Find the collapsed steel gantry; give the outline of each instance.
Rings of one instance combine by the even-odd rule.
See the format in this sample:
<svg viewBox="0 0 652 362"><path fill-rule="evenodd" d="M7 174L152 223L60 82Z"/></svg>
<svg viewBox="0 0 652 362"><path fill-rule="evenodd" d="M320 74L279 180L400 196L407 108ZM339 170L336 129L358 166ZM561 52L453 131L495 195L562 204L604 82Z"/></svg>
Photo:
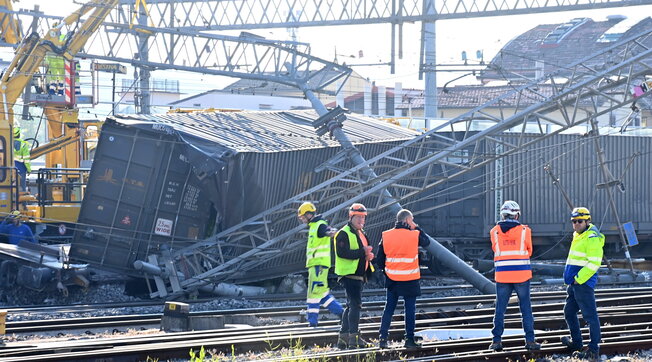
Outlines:
<svg viewBox="0 0 652 362"><path fill-rule="evenodd" d="M221 280L247 281L274 271L264 267L305 244L305 240L298 233L304 226L297 226L294 211L301 200L318 200L322 215L332 220L332 224L340 225L345 222L343 210L352 202L364 201L370 210L370 216L394 204L414 201L423 193L447 181L507 156L552 136L634 102L631 88L643 81L646 75L652 74L652 49L648 46L652 31L647 31L603 50L557 72L517 88L444 124L349 169L337 165L355 150L349 148L323 165L338 175L280 204L223 231L208 240L178 251L173 256L174 260L186 263L198 262L191 268L200 272L180 282L181 290L170 292L171 296ZM334 110L325 114L312 124L317 128L338 129L346 119L342 112ZM479 132L470 132L473 119L490 120L493 125ZM224 250L235 244L247 250L231 258ZM542 95L538 89L542 83L550 84L554 91L552 96ZM448 266L456 261L439 258L440 263ZM212 267L205 263L209 257L218 259ZM462 158L464 162L450 162L449 157ZM516 131L516 135L505 136L504 131ZM539 132L525 134L533 126ZM457 152L464 149L473 150L467 154ZM559 111L561 118L550 116ZM497 117L490 109L499 109ZM376 177L370 178L369 170L373 171ZM548 126L554 126L555 130L549 133ZM487 149L496 150L487 154Z"/></svg>
<svg viewBox="0 0 652 362"><path fill-rule="evenodd" d="M164 264L169 269L180 259L193 264L195 274L174 284L176 288L156 291L153 296L173 296L222 280L248 281L265 274L264 265L270 265L287 251L302 247L304 239L299 236L293 211L300 200L321 200L320 209L338 225L344 221L338 212L352 201L363 200L374 210L382 210L415 200L420 194L456 177L508 155L533 143L632 102L628 87L649 72L649 50L643 46L647 33L609 48L572 66L567 82L556 84L556 74L521 87L503 96L368 161L354 157L355 149L346 145L340 155L321 166L337 171L339 175L281 204L224 231L210 239L174 253ZM246 34L236 37L220 36L197 31L279 27L339 25L388 22L399 27L399 56L400 52L400 26L407 21L423 21L421 69L426 73L426 115L432 112L434 92L434 28L428 29L434 20L443 19L648 4L652 1L581 1L569 6L561 2L540 5L536 2L487 2L481 6L478 2L452 1L435 10L433 0L388 2L362 1L351 3L351 9L337 3L329 3L324 9L319 2L302 4L308 11L288 22L281 17L279 9L293 6L280 1L271 13L265 12L274 1L182 1L159 0L152 3L148 18L141 9L123 10L133 2L122 2L111 21L105 22L103 31L96 33L85 53L85 57L130 63L140 68L141 89L145 92L150 69L172 69L271 81L300 87L308 95L348 76L350 71L344 67L312 57L306 44L270 41ZM340 110L328 112L315 104L321 116L315 126L336 130L346 118ZM515 144L500 136L504 130L520 127L522 136L527 125L537 125L542 133L535 139L520 137ZM472 119L491 119L495 125L479 133L469 133ZM542 80L550 82L556 91L554 97L545 97L535 89ZM230 257L221 248L236 243L243 244L247 251ZM460 157L457 151L475 145L474 151L463 157L467 161L460 163L448 162L448 156ZM478 148L481 140L494 144L496 152L490 156ZM510 115L502 111L497 118L485 110L490 107L517 110ZM442 132L464 130L462 139L443 136ZM614 52L621 52L614 66L603 66L605 57L612 60ZM351 169L342 168L339 163L352 158L356 166ZM126 21L131 13L137 13L138 25ZM559 129L551 133L543 132L547 125L555 125ZM549 113L560 111L563 119L552 118ZM168 270L163 274L177 278L176 270ZM585 100L592 101L593 109L584 109ZM209 17L203 16L205 7L212 9ZM144 100L142 112L148 113L148 102ZM43 16L43 21L55 21L55 17ZM241 61L252 65L247 69L241 68ZM395 39L392 35L392 58ZM540 102L530 105L533 98ZM187 17L179 20L178 13ZM440 260L445 266L450 261ZM433 148L441 151L429 153Z"/></svg>

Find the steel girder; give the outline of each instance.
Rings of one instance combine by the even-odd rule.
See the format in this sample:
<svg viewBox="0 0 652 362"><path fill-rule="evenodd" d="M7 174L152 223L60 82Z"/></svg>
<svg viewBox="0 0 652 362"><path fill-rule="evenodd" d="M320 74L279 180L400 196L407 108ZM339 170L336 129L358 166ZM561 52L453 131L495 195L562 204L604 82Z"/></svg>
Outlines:
<svg viewBox="0 0 652 362"><path fill-rule="evenodd" d="M246 0L214 0L210 1L194 0L149 0L150 12L155 26L169 28L189 29L197 31L206 30L238 30L262 28L277 28L384 23L403 23L408 22L524 14L631 6L652 4L652 0L577 0L573 1L561 0L546 1L532 0L437 0L434 13L424 9L424 4L430 0ZM122 7L133 6L133 1L122 0Z"/></svg>
<svg viewBox="0 0 652 362"><path fill-rule="evenodd" d="M193 289L218 280L246 281L249 273L305 245L305 236L298 233L305 227L297 225L295 209L302 200L319 200L318 206L324 217L331 219L333 225L342 225L345 221L344 209L353 202L362 201L369 207L373 225L373 214L379 214L390 205L385 196L388 191L396 202L407 204L417 199L425 192L445 182L514 153L542 140L631 103L635 100L630 90L652 72L652 49L646 46L652 35L651 30L605 49L557 72L522 86L404 143L370 159L366 163L349 168L338 165L347 157L337 157L321 166L336 173L336 176L202 242L178 251L175 255L177 262L191 263L196 274L180 283L184 289ZM473 119L490 120L494 125L478 132L470 131ZM548 97L539 91L540 85L545 83L553 86L553 94ZM363 171L369 166L378 177L368 181ZM545 132L550 125L556 129L551 132ZM496 151L487 154L487 149ZM198 259L203 263L192 263ZM512 131L506 137L505 131ZM351 150L343 150L344 155ZM459 152L470 149L468 153Z"/></svg>
<svg viewBox="0 0 652 362"><path fill-rule="evenodd" d="M434 2L435 10L424 7L428 0L250 0L148 0L151 25L156 28L194 31L225 30L237 30L342 25L379 24L385 23L400 24L408 22L423 21L430 22L438 20L525 14L648 5L652 5L652 0L577 0L570 2L566 0L543 1L535 0L446 0ZM129 25L132 21L134 1L128 0L121 0L120 5L107 19L104 31L110 31L115 23ZM57 21L62 18L30 10L13 11L0 6L0 12L20 17L27 16L38 17L42 29L49 29L52 21ZM23 21L23 26L29 26L29 21ZM134 24L133 29L138 29L138 24Z"/></svg>
<svg viewBox="0 0 652 362"><path fill-rule="evenodd" d="M126 25L118 23L105 23L112 31L97 33L89 42L89 47L81 56L97 59L130 63L135 66L146 67L153 69L170 69L216 75L268 81L294 86L298 88L297 81L307 81L313 90L328 93L324 88L341 79L345 81L352 69L310 55L310 46L305 43L269 40L247 34L239 36L227 36L168 29L162 29L140 26L140 29L151 33L146 43L138 43ZM137 44L147 44L148 60L134 59L134 54L144 53ZM291 75L287 70L288 63L298 71Z"/></svg>

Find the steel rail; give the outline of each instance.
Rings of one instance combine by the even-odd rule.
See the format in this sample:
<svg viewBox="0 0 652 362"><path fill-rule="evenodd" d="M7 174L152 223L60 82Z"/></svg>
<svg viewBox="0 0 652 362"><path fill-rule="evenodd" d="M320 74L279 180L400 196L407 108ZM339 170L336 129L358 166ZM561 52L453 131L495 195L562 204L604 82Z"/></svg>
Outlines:
<svg viewBox="0 0 652 362"><path fill-rule="evenodd" d="M248 330L231 330L225 333L216 333L212 331L197 333L176 333L162 336L113 339L105 340L65 342L65 346L61 344L53 344L49 347L33 348L25 347L21 349L10 346L0 354L6 361L20 360L29 357L45 360L75 360L87 358L99 358L103 356L124 357L128 356L143 359L149 357L168 358L184 356L190 348L197 350L202 346L210 347L210 351L226 353L244 353L250 351L264 351L270 347L293 346L300 339L304 345L322 345L334 343L337 335L337 327L315 328L291 328L291 325L272 328L259 327L257 333L248 334ZM351 355L362 353L377 353L402 355L406 353L411 357L422 356L437 356L437 360L447 354L484 350L490 341L490 337L451 341L427 343L422 350L414 351L407 351L401 348L393 350L379 351L375 348L337 353ZM604 339L622 336L629 337L633 334L652 333L647 327L652 318L649 312L644 315L633 315L639 322L624 322L622 318L613 320L611 324L603 327ZM515 335L504 338L507 351L513 350L518 354L523 337ZM538 333L538 337L547 341L554 340L567 332L549 331ZM553 342L544 344L544 353L557 352L563 350L560 344ZM376 333L378 323L363 323L363 330ZM556 324L563 323L563 315L555 317ZM403 331L397 328L392 328L392 339L395 333Z"/></svg>
<svg viewBox="0 0 652 362"><path fill-rule="evenodd" d="M59 331L102 327L109 328L157 324L161 323L161 313L75 318L17 321L7 321L6 326L7 333L35 333L55 330ZM423 298L419 300L419 314L422 319L446 318L483 315L486 308L472 309L478 305L491 305L495 301L493 296L480 295L476 296L437 298ZM191 316L226 316L255 315L260 318L269 318L300 322L304 321L301 312L306 306L300 305L288 306L190 312ZM597 290L598 306L625 305L632 301L652 303L652 290L639 290L628 292L627 297L606 298L622 293L622 289ZM561 292L548 292L538 293L534 292L532 296L532 302L537 303L549 302L545 304L534 304L533 309L540 311L561 309L561 303L549 303L553 301L561 301L566 296ZM384 307L384 301L365 302L364 310L366 314L380 315ZM102 304L102 308L90 309L85 306L82 310L63 309L53 309L58 314L67 312L78 313L91 313L107 306ZM516 311L516 306L510 306L507 311ZM397 310L402 311L402 304L399 304ZM28 308L22 312L33 313ZM9 315L15 314L9 308ZM471 309L462 309L467 307Z"/></svg>
<svg viewBox="0 0 652 362"><path fill-rule="evenodd" d="M94 349L100 349L96 353L123 353L132 354L144 348L171 350L193 346L210 345L211 349L228 353L232 350L244 352L248 349L265 348L273 344L285 345L300 337L306 344L316 344L333 343L337 332L337 321L323 322L324 328L313 329L294 325L254 327L246 329L231 329L214 331L175 333L167 335L87 341L81 341L81 345L69 341L63 346L56 343L49 347L17 347L11 344L5 349L0 351L0 357L4 358L33 356L37 352L39 360L54 359L72 359L75 353L88 353ZM598 300L601 321L620 326L620 331L629 328L625 323L635 326L645 320L648 325L652 318L652 295L645 296L630 296L622 298L607 298ZM418 329L431 328L439 329L458 328L489 328L493 312L492 308L484 308L482 317L475 315L468 315L463 317L423 319L426 315L420 314L417 323ZM554 306L555 312L539 312L540 308L551 310L551 304L534 305L537 328L559 328L563 321L561 302ZM379 317L365 317L361 326L361 331L365 337L374 337L377 333ZM514 309L514 313L507 311L506 328L517 328L521 325L518 313ZM398 338L402 333L402 326L397 323L390 331L391 338ZM620 306L622 301L634 302L641 301L647 304L631 305L627 308ZM54 356L53 353L63 348L72 351L60 357ZM461 341L453 344L459 347Z"/></svg>

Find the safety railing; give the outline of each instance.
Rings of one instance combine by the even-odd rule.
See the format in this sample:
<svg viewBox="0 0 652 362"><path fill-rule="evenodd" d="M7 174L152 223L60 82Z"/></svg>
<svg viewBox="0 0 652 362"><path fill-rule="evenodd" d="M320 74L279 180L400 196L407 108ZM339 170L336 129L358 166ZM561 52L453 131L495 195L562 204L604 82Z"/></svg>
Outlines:
<svg viewBox="0 0 652 362"><path fill-rule="evenodd" d="M90 170L89 168L42 168L38 170L37 182L38 196L38 206L61 204L76 204L81 203L87 183Z"/></svg>
<svg viewBox="0 0 652 362"><path fill-rule="evenodd" d="M18 202L20 194L20 189L17 185L18 181L19 182L17 170L15 167L0 167L0 179L5 180L5 177L7 177L11 180L8 185L0 184L0 200L10 200L11 204L8 210L14 210L18 208Z"/></svg>

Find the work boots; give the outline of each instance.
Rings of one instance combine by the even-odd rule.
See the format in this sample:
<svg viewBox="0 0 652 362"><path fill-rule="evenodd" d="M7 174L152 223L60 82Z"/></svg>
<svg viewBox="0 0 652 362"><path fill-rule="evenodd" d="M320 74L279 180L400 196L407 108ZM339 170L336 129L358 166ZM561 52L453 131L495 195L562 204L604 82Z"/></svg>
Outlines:
<svg viewBox="0 0 652 362"><path fill-rule="evenodd" d="M350 349L365 348L369 347L370 345L366 340L362 338L360 332L356 333L350 333L348 339L348 346Z"/></svg>
<svg viewBox="0 0 652 362"><path fill-rule="evenodd" d="M416 341L417 340L413 337L411 338L409 337L405 339L405 342L404 347L407 349L417 349L422 347L422 345Z"/></svg>
<svg viewBox="0 0 652 362"><path fill-rule="evenodd" d="M587 360L592 362L597 361L600 359L599 352L591 350L586 346L579 351L577 351L573 352L572 357L584 360Z"/></svg>
<svg viewBox="0 0 652 362"><path fill-rule="evenodd" d="M500 340L495 342L491 342L493 343L489 346L489 350L493 350L494 351L499 352L503 350L503 346Z"/></svg>
<svg viewBox="0 0 652 362"><path fill-rule="evenodd" d="M541 345L537 343L534 341L527 341L525 345L525 349L530 351L539 350L541 349Z"/></svg>
<svg viewBox="0 0 652 362"><path fill-rule="evenodd" d="M388 347L388 340L386 339L381 338L380 340L379 338L379 348L382 349L387 349Z"/></svg>
<svg viewBox="0 0 652 362"><path fill-rule="evenodd" d="M581 343L579 344L573 343L572 339L569 337L565 336L560 339L562 345L563 345L567 348L567 352L581 351L582 347Z"/></svg>
<svg viewBox="0 0 652 362"><path fill-rule="evenodd" d="M347 349L348 347L348 342L349 334L347 333L341 333L338 335L337 348L342 349Z"/></svg>

